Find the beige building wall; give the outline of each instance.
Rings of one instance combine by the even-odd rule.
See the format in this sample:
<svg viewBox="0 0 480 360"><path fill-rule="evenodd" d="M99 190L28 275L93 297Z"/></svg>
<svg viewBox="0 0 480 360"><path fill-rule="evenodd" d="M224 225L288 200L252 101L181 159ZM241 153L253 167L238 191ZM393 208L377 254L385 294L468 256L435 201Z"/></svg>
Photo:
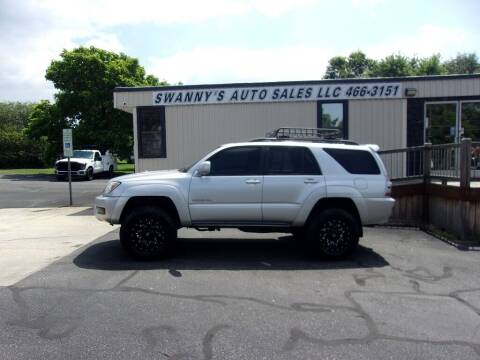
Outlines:
<svg viewBox="0 0 480 360"><path fill-rule="evenodd" d="M298 102L294 103L262 103L206 105L170 106L165 107L166 137L167 158L142 159L138 158L136 122L136 111L134 111L135 157L138 171L142 171L158 169L173 169L189 165L196 161L208 152L221 145L230 142L242 141L265 136L266 132L282 126L316 127L316 102Z"/></svg>
<svg viewBox="0 0 480 360"><path fill-rule="evenodd" d="M453 79L444 78L440 80L410 80L402 82L404 88L417 88L416 98L443 97L468 96L476 96L480 95L480 77L477 78Z"/></svg>
<svg viewBox="0 0 480 360"><path fill-rule="evenodd" d="M407 103L406 99L394 99L390 100L349 100L349 108L348 121L349 131L349 139L361 143L371 143L379 145L382 150L406 147L407 107Z"/></svg>

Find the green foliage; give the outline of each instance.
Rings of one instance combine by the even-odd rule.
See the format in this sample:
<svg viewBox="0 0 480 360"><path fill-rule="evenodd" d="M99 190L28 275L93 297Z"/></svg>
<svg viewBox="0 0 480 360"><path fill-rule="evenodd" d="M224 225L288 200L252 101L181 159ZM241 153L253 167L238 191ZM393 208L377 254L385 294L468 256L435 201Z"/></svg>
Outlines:
<svg viewBox="0 0 480 360"><path fill-rule="evenodd" d="M34 106L29 118L27 125L24 131L28 138L39 144L43 144L40 149L39 156L46 165L52 165L54 161L62 152L62 129L70 127L72 125L63 117L62 117L56 104L53 104L46 100L43 100Z"/></svg>
<svg viewBox="0 0 480 360"><path fill-rule="evenodd" d="M480 73L480 63L478 57L475 53L463 53L456 56L456 57L449 60L444 63L446 70L449 74L465 74Z"/></svg>
<svg viewBox="0 0 480 360"><path fill-rule="evenodd" d="M43 145L42 141L33 141L24 135L24 133L13 126L1 128L0 131L0 168L40 167L44 165L39 156L40 151Z"/></svg>
<svg viewBox="0 0 480 360"><path fill-rule="evenodd" d="M410 58L399 54L393 54L378 60L369 59L362 51L356 51L347 57L337 56L330 58L324 77L326 79L350 78L387 77L414 76L432 75L453 74L468 74L480 72L480 64L476 53L466 54L459 54L455 58L442 62L440 54L435 54L429 57L421 58L414 57Z"/></svg>
<svg viewBox="0 0 480 360"><path fill-rule="evenodd" d="M326 79L347 78L351 78L364 77L366 73L374 64L374 60L367 58L365 54L361 51L357 51L352 53L348 57L337 56L330 59L327 68L324 78Z"/></svg>
<svg viewBox="0 0 480 360"><path fill-rule="evenodd" d="M389 77L406 76L410 76L415 74L414 68L411 61L406 57L398 54L388 56L376 62L372 67L368 74L371 77Z"/></svg>
<svg viewBox="0 0 480 360"><path fill-rule="evenodd" d="M440 54L436 54L429 57L420 59L412 65L413 69L414 69L415 75L438 75L446 73L445 65L441 62L441 58Z"/></svg>
<svg viewBox="0 0 480 360"><path fill-rule="evenodd" d="M23 132L23 129L27 123L29 114L31 113L34 105L30 103L7 102L5 103L0 103L0 168L31 166L42 166L42 161L38 155L38 150L42 145L38 142L34 142L27 138Z"/></svg>
<svg viewBox="0 0 480 360"><path fill-rule="evenodd" d="M93 47L80 47L70 51L64 50L61 54L61 60L53 60L46 73L46 78L54 83L59 92L55 95L56 101L56 107L60 118L65 119L74 130L74 145L76 149L88 146L95 146L104 151L108 149L117 154L121 158L126 158L132 153L133 137L131 115L113 108L113 89L117 86L150 86L167 85L151 75L146 75L144 68L138 64L138 60L122 53L118 54Z"/></svg>
<svg viewBox="0 0 480 360"><path fill-rule="evenodd" d="M0 104L0 129L13 128L19 130L25 127L27 123L28 117L32 110L34 104L30 103L10 102L4 102Z"/></svg>

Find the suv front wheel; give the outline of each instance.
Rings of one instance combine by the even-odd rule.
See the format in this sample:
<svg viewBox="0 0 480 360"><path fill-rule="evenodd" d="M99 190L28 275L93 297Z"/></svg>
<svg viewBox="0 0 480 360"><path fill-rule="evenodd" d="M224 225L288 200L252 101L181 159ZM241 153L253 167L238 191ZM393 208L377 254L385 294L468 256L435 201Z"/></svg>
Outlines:
<svg viewBox="0 0 480 360"><path fill-rule="evenodd" d="M342 209L328 209L322 211L315 216L307 227L306 232L306 239L309 245L318 253L323 257L333 259L341 259L353 252L357 246L359 241L358 230L358 224L355 218L348 212Z"/></svg>
<svg viewBox="0 0 480 360"><path fill-rule="evenodd" d="M122 223L120 231L120 241L125 251L134 258L147 260L168 256L177 237L177 230L171 217L162 209L151 207L145 207L133 210L125 219Z"/></svg>

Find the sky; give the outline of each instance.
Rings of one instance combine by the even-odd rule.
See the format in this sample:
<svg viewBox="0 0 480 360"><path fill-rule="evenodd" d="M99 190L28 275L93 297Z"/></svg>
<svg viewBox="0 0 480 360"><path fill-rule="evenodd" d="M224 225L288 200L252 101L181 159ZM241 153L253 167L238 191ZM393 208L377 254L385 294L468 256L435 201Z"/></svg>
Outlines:
<svg viewBox="0 0 480 360"><path fill-rule="evenodd" d="M359 50L376 59L392 54L423 57L438 53L446 60L459 53L474 52L480 55L480 0L435 1L343 0L318 1L314 0L170 0L0 0L0 101L36 101L53 98L55 91L52 83L45 80L45 71L52 60L58 59L62 50L91 45L137 58L147 72L170 83L197 84L321 79L331 56L344 55Z"/></svg>

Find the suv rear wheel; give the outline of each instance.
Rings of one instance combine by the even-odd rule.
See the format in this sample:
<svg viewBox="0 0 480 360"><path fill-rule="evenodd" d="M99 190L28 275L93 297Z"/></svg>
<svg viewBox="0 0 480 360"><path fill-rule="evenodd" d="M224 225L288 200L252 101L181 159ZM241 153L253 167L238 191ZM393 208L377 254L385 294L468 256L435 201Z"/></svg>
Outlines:
<svg viewBox="0 0 480 360"><path fill-rule="evenodd" d="M120 231L120 241L125 251L131 256L137 259L142 259L146 260L164 257L169 254L177 238L177 230L172 219L164 210L152 207L145 207L133 210L125 219L122 223Z"/></svg>
<svg viewBox="0 0 480 360"><path fill-rule="evenodd" d="M318 253L323 257L331 259L341 259L353 252L358 244L359 239L358 232L358 224L355 218L348 212L342 209L328 209L316 214L306 229L306 239L309 245Z"/></svg>

